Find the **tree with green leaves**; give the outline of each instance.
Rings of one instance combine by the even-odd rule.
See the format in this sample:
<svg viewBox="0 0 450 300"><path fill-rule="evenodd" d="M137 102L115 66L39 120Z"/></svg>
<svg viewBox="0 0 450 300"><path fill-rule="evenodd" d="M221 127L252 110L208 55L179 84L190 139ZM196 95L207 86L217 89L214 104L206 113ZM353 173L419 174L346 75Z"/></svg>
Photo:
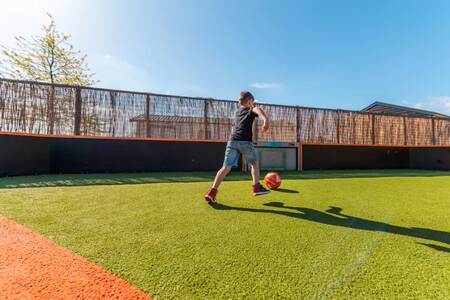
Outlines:
<svg viewBox="0 0 450 300"><path fill-rule="evenodd" d="M1 45L0 70L0 77L22 80L40 81L50 83L47 95L40 99L29 97L34 100L28 104L24 103L25 118L32 120L38 119L45 120L46 128L46 133L51 134L65 132L74 132L74 112L73 107L74 99L72 95L61 94L53 84L64 84L82 86L90 86L96 83L86 61L87 56L76 50L70 42L71 36L57 30L55 21L49 13L49 22L42 27L42 34L28 38L21 36L16 37L16 48L11 48ZM85 124L93 130L85 134L95 134L96 129L99 125L99 118L94 114L84 115Z"/></svg>
<svg viewBox="0 0 450 300"><path fill-rule="evenodd" d="M76 85L89 86L95 83L93 79L94 74L91 73L86 61L87 56L76 50L70 42L71 36L63 33L57 30L55 21L49 13L49 22L42 27L42 34L38 36L33 36L28 39L22 36L16 36L16 41L17 47L12 49L2 45L2 50L3 58L0 64L0 75L6 77L14 79L44 81L44 82Z"/></svg>

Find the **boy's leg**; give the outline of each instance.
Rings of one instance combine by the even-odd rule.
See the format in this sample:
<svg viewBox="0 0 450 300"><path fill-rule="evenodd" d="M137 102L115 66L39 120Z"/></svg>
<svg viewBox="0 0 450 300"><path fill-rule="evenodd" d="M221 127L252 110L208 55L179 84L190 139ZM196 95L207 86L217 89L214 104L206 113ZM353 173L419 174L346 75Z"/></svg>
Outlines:
<svg viewBox="0 0 450 300"><path fill-rule="evenodd" d="M251 164L251 173L253 182L253 186L259 184L260 177L260 173L259 164L258 154L254 146L251 142L242 142L240 146L241 146L241 151L246 160Z"/></svg>
<svg viewBox="0 0 450 300"><path fill-rule="evenodd" d="M241 148L242 153L243 153L246 158L251 164L251 170L253 182L253 193L256 197L256 195L261 195L269 193L270 191L266 189L259 183L260 177L260 169L259 164L258 155L255 148L251 142L245 142L247 143L242 143Z"/></svg>
<svg viewBox="0 0 450 300"><path fill-rule="evenodd" d="M216 196L218 192L218 188L225 177L230 171L232 167L237 165L239 157L239 153L233 141L229 141L226 148L224 162L223 166L217 173L214 181L212 186L205 196L205 200L210 204L216 203Z"/></svg>
<svg viewBox="0 0 450 300"><path fill-rule="evenodd" d="M251 172L253 181L253 185L255 185L259 183L260 177L259 161L257 160L251 162Z"/></svg>
<svg viewBox="0 0 450 300"><path fill-rule="evenodd" d="M259 161L257 160L251 162L252 169L253 187L253 193L256 197L256 195L261 195L269 193L270 191L263 187L259 182L260 178L260 174Z"/></svg>
<svg viewBox="0 0 450 300"><path fill-rule="evenodd" d="M225 177L231 170L231 167L227 166L223 166L217 173L215 179L213 183L212 188L217 189L219 189L218 188Z"/></svg>

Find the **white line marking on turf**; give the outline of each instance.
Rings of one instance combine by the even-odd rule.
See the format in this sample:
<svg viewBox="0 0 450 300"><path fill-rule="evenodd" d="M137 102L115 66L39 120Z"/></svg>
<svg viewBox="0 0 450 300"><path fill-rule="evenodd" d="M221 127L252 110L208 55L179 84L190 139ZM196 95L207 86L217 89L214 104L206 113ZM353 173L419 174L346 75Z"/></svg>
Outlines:
<svg viewBox="0 0 450 300"><path fill-rule="evenodd" d="M372 239L370 245L360 258L355 261L349 268L345 273L338 277L335 281L330 284L328 288L319 295L318 299L323 299L327 297L332 295L335 291L349 279L357 269L363 265L364 263L370 256L378 246L382 239L386 233L386 231L382 231L377 234L377 238ZM384 222L385 225L379 229L385 229L388 225L392 217L392 211L387 222Z"/></svg>

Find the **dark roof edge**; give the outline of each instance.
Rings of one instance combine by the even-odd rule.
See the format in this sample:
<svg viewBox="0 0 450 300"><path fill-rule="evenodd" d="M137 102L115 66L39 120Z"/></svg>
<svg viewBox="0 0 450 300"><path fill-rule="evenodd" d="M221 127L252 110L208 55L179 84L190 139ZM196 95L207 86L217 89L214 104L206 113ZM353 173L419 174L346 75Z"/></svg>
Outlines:
<svg viewBox="0 0 450 300"><path fill-rule="evenodd" d="M426 110L414 108L411 107L398 105L384 102L378 101L376 101L374 102L368 106L362 109L361 111L366 111L375 106L378 105L390 106L390 107L403 109L429 115L440 116L446 118L450 118L450 116L447 115L442 113Z"/></svg>

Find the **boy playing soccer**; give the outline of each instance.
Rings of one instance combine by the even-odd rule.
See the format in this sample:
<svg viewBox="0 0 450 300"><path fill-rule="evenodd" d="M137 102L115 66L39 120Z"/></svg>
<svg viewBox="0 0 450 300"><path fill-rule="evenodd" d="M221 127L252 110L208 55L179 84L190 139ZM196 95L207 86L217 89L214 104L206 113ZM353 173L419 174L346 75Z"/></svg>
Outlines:
<svg viewBox="0 0 450 300"><path fill-rule="evenodd" d="M249 92L241 92L238 100L239 107L236 113L235 121L233 129L226 147L224 162L222 168L218 171L212 186L205 196L205 200L210 204L216 203L216 196L218 192L218 188L225 177L230 171L233 166L238 166L239 154L243 155L247 161L251 163L251 170L253 181L253 195L260 195L269 193L269 190L265 189L259 182L260 173L257 153L252 142L252 125L256 117L261 117L263 121L262 132L267 131L269 127L268 120L262 109L254 106L254 96Z"/></svg>

